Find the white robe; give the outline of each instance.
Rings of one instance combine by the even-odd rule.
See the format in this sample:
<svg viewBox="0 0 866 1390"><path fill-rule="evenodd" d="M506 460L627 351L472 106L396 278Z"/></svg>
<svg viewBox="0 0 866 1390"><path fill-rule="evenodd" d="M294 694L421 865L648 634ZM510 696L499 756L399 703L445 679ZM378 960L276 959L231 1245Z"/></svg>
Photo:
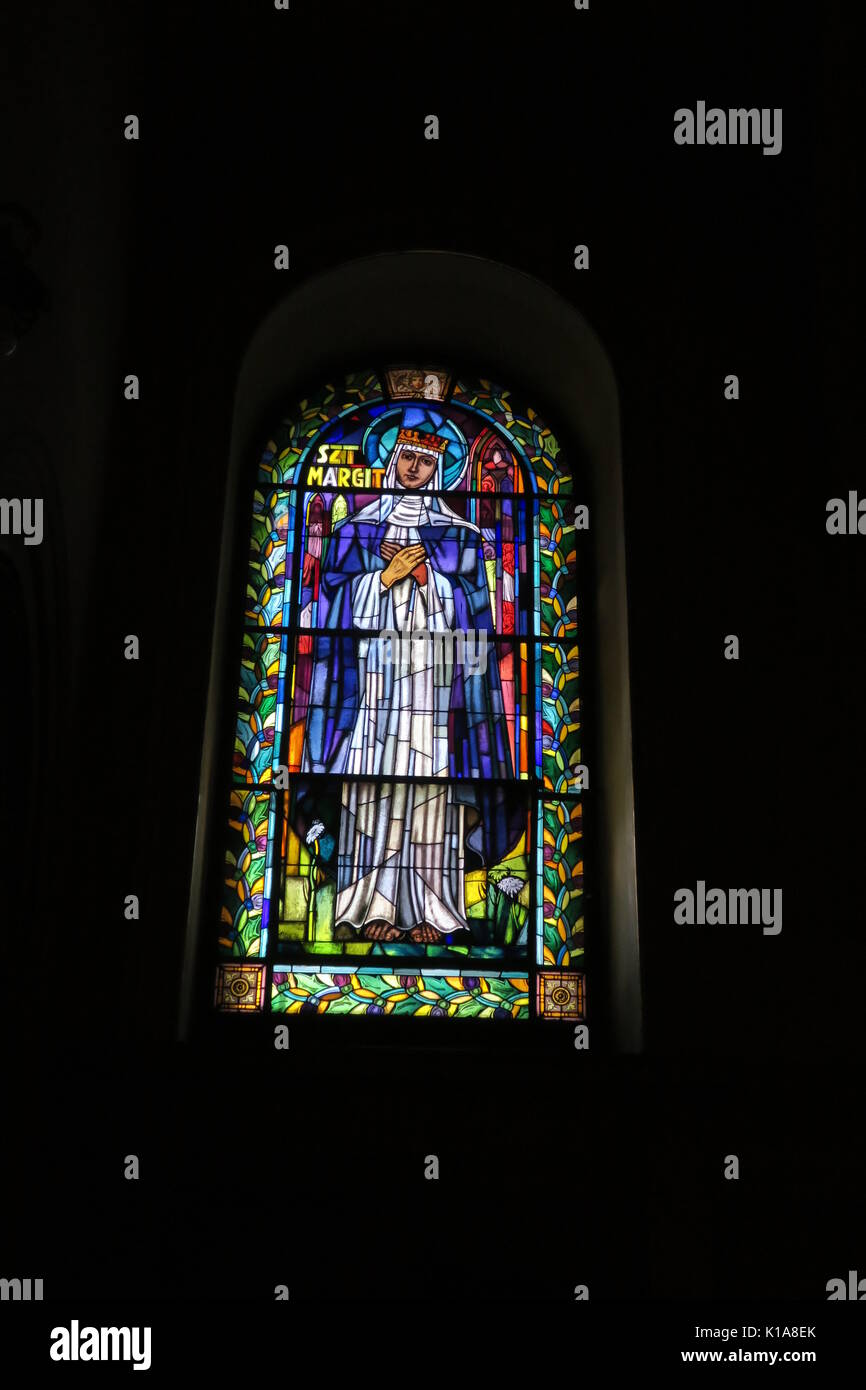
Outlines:
<svg viewBox="0 0 866 1390"><path fill-rule="evenodd" d="M343 783L339 854L341 883L350 882L338 892L335 925L347 923L357 930L374 921L384 921L404 932L427 923L444 936L466 928L464 885L464 806L453 799L451 784L437 787L435 781L449 773L448 719L454 656L450 643L411 635L450 631L455 614L451 580L435 570L427 558L427 582L421 586L410 576L385 589L378 571L357 576L353 582L352 605L354 627L376 635L359 640L359 705L344 771L377 780ZM419 542L418 522L423 518L423 498L416 494L401 499L389 518L385 539L401 547ZM418 780L388 781L393 776Z"/></svg>

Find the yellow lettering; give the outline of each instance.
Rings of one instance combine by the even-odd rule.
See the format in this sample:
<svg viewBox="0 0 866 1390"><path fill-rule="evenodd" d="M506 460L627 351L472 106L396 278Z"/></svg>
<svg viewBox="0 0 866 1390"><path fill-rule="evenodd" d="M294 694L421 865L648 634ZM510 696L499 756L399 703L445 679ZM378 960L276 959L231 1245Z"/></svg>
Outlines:
<svg viewBox="0 0 866 1390"><path fill-rule="evenodd" d="M364 485L366 480L365 475L366 470L362 467L355 466L352 470L352 486L359 487Z"/></svg>
<svg viewBox="0 0 866 1390"><path fill-rule="evenodd" d="M341 467L338 471L338 486L343 487L348 487L350 483L350 477L351 471L349 468Z"/></svg>
<svg viewBox="0 0 866 1390"><path fill-rule="evenodd" d="M320 467L309 466L307 481L308 486L322 485L323 481L323 469Z"/></svg>

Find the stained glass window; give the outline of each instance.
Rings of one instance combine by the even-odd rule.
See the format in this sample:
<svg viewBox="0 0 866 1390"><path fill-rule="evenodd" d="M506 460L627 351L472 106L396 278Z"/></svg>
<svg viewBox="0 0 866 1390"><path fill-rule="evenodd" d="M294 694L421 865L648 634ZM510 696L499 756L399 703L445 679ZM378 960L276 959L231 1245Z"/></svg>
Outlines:
<svg viewBox="0 0 866 1390"><path fill-rule="evenodd" d="M516 1020L584 1018L583 821L574 479L557 439L535 411L512 400L510 390L427 365L355 372L300 403L263 449L253 501L215 997L218 1010Z"/></svg>

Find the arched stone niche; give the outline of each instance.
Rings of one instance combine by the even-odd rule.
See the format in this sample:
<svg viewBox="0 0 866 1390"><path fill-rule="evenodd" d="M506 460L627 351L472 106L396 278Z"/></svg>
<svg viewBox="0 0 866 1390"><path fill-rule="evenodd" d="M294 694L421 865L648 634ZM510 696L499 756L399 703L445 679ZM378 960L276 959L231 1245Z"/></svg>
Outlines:
<svg viewBox="0 0 866 1390"><path fill-rule="evenodd" d="M220 738L234 679L231 619L238 609L234 590L239 527L248 525L249 476L264 441L289 404L339 370L381 363L439 361L499 382L537 409L569 450L577 477L577 500L590 504L590 542L582 573L581 610L589 643L587 719L592 757L593 825L588 875L593 885L587 944L594 1033L607 1049L632 1053L642 1046L623 501L618 395L611 365L593 330L569 303L539 280L515 269L469 255L435 251L409 251L362 258L310 278L279 303L262 323L243 357L235 399L208 695L180 1013L181 1037L191 1032L207 937L208 874L216 873L224 817L220 793L225 779Z"/></svg>

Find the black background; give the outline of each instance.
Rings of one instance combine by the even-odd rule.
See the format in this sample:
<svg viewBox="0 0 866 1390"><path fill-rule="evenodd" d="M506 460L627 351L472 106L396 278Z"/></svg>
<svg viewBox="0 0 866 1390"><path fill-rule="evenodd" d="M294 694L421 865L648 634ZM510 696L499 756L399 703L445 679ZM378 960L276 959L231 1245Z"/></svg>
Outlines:
<svg viewBox="0 0 866 1390"><path fill-rule="evenodd" d="M35 218L40 238L16 272L4 272L8 300L45 290L42 308L0 374L4 474L30 465L46 500L46 543L14 554L36 604L28 626L8 580L3 620L3 975L6 1216L1 1273L45 1277L47 1296L270 1298L280 1282L298 1299L412 1298L569 1300L580 1282L597 1298L823 1298L827 1279L866 1266L863 1186L863 634L866 539L826 535L826 500L865 486L852 288L854 60L840 5L603 3L373 5L293 2L288 14L257 3L19 8L4 21L3 197ZM306 277L363 254L408 248L456 249L504 262L549 283L591 322L610 358L621 391L645 1052L629 1059L550 1051L542 1059L433 1046L320 1048L308 1029L291 1051L174 1041L233 396L242 353L268 309ZM674 926L673 891L696 883L784 889L783 932ZM673 111L696 104L784 108L782 153L674 145ZM142 401L123 401L125 373L140 374ZM123 1181L123 1157L140 1155L141 1181ZM123 897L140 894L141 921L124 921ZM740 661L722 659L725 634L740 635ZM140 636L141 661L122 659L127 633ZM128 112L141 118L140 142L122 139ZM575 243L589 244L590 270L573 270ZM291 271L272 268L278 242L290 245ZM423 1181L427 1153L440 1156L440 1182ZM740 401L722 398L728 372L740 376ZM728 1153L740 1156L740 1182L722 1178ZM440 116L439 142L422 138L429 112Z"/></svg>

